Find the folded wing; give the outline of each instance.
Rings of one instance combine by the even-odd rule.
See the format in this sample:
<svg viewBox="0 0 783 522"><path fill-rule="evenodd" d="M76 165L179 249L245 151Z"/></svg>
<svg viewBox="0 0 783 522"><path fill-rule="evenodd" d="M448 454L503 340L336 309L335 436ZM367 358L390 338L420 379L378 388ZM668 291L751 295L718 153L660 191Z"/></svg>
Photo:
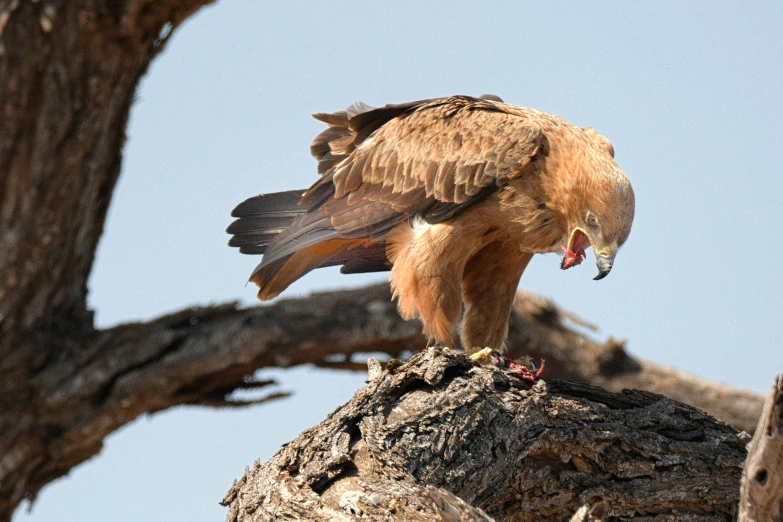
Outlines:
<svg viewBox="0 0 783 522"><path fill-rule="evenodd" d="M260 286L259 297L265 299L273 297L309 270L323 266L342 265L347 272L387 270L389 265L385 255L385 237L391 230L416 215L431 223L447 220L526 172L543 145L542 129L527 114L495 100L460 96L394 105L373 109L361 104L335 114L316 114L316 118L330 125L312 142L311 151L319 162L320 180L306 191L296 207L301 214L287 228L265 244L264 258L250 278Z"/></svg>

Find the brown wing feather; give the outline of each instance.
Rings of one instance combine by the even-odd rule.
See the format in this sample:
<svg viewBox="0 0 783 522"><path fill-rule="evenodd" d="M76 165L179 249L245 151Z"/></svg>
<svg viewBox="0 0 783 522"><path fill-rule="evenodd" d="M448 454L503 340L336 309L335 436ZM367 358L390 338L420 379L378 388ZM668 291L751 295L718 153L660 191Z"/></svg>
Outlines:
<svg viewBox="0 0 783 522"><path fill-rule="evenodd" d="M355 149L342 161L334 165L316 185L306 193L302 203L322 215L331 216L335 229L344 234L355 234L372 224L370 220L385 220L395 214L401 219L414 214L448 216L453 216L452 209L459 209L486 196L487 190L500 187L523 172L538 152L543 138L542 131L529 115L512 106L493 101L467 97L452 97L385 107L361 113L349 120L349 129L356 133ZM339 215L343 212L359 215L359 206L367 215L367 219L357 228L355 219L345 220ZM361 197L350 197L350 210L338 200L361 191ZM376 129L370 134L365 133L367 127ZM359 141L364 133L369 137Z"/></svg>
<svg viewBox="0 0 783 522"><path fill-rule="evenodd" d="M524 172L539 151L543 138L541 130L530 115L512 106L490 100L467 97L450 97L371 109L363 104L333 115L319 114L314 116L331 126L316 138L311 148L323 176L303 196L299 206L307 210L303 217L269 243L261 263L252 278L261 287L258 295L268 298L311 269L327 264L342 264L350 271L389 268L382 256L386 234L410 217L418 214L431 223L446 220L479 201ZM362 248L340 249L321 258L320 244L338 245L337 240L362 238Z"/></svg>

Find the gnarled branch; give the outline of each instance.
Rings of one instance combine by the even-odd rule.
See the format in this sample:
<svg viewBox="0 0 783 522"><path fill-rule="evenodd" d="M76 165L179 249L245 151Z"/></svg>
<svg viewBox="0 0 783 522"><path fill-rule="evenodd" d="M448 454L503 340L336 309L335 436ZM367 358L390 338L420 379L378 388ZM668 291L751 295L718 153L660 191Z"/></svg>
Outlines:
<svg viewBox="0 0 783 522"><path fill-rule="evenodd" d="M181 404L199 404L215 406L240 406L246 404L229 399L234 390L263 387L251 378L257 369L312 363L327 367L365 368L362 353L382 351L394 357L420 350L425 344L419 323L401 320L385 284L362 289L318 294L304 299L283 300L273 305L239 310L232 304L188 309L145 323L132 323L93 333L82 345L44 332L32 338L37 347L47 347L52 355L39 364L30 382L35 388L35 401L0 403L0 417L7 427L0 435L0 453L9 457L4 460L0 483L9 488L23 484L14 494L20 501L26 492L33 493L74 466L99 452L105 436L139 416ZM634 375L649 376L662 369L631 359L612 342L603 345L590 340L566 324L568 315L544 300L528 294L518 296L512 321L510 344L515 353L528 353L547 359L547 378L579 378L589 382L613 386L612 374L627 385L645 384L645 379L635 380ZM726 392L731 397L746 397L746 405L754 406L755 395L715 384L712 397ZM624 361L625 373L618 372L616 360ZM12 415L22 407L24 423ZM610 349L614 356L607 365L605 355ZM710 383L689 377L706 388ZM27 365L16 368L17 373L27 371Z"/></svg>
<svg viewBox="0 0 783 522"><path fill-rule="evenodd" d="M744 444L733 430L699 411L652 393L638 391L610 392L585 384L556 380L530 385L494 368L479 367L450 349L432 349L413 357L407 364L389 363L385 372L371 368L369 384L319 425L304 432L263 465L256 463L230 490L223 502L229 507L229 522L255 522L277 520L442 520L442 513L429 502L428 488L442 488L499 521L567 520L584 504L607 503L611 519L671 520L673 512L680 521L723 521L736 515L740 469L745 456ZM466 510L463 520L483 516Z"/></svg>

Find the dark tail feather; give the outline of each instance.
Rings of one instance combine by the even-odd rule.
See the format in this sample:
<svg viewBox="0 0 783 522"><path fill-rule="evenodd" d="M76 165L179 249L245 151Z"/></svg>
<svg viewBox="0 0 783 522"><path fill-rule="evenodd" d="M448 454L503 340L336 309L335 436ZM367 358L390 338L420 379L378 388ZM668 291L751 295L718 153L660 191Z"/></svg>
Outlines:
<svg viewBox="0 0 783 522"><path fill-rule="evenodd" d="M316 214L308 214L271 239L264 248L264 257L250 276L250 280L259 286L258 296L262 301L275 297L297 279L314 269L328 266L343 265L344 272L351 273L388 270L384 245L373 243L369 238L344 238L332 227L329 218L320 217ZM258 249L258 243L252 246Z"/></svg>
<svg viewBox="0 0 783 522"><path fill-rule="evenodd" d="M250 276L250 280L259 286L259 298L265 300L276 296L297 278L319 264L319 256L311 256L308 247L317 245L334 237L338 234L330 227L328 218L319 218L317 214L307 215L308 204L300 205L304 189L285 192L259 195L242 202L232 212L232 216L237 218L226 230L232 236L229 241L229 246L238 247L241 253L250 254L264 254L262 260ZM328 264L330 260L327 258L322 261Z"/></svg>
<svg viewBox="0 0 783 522"><path fill-rule="evenodd" d="M247 254L263 254L271 241L277 234L277 232L268 232L270 233L248 234L239 236L235 236L230 239L228 245L234 247L239 247L240 253Z"/></svg>
<svg viewBox="0 0 783 522"><path fill-rule="evenodd" d="M248 199L238 205L232 212L232 217L244 217L256 215L273 214L279 213L283 215L302 212L302 210L298 208L298 204L305 190L301 189L290 191L259 195Z"/></svg>
<svg viewBox="0 0 783 522"><path fill-rule="evenodd" d="M263 254L272 239L289 227L296 220L304 216L306 209L298 205L305 190L291 191L261 195L250 198L238 205L232 212L232 216L238 218L227 229L227 233L234 235L229 241L229 246L239 247L241 253L248 254Z"/></svg>
<svg viewBox="0 0 783 522"><path fill-rule="evenodd" d="M385 244L382 238L361 237L344 237L332 227L330 218L310 209L317 208L309 198L303 199L304 189L257 196L249 199L237 206L231 214L237 218L226 230L232 235L228 246L238 247L243 254L263 254L263 258L250 277L250 281L259 286L258 298L262 300L272 299L296 280L313 269L330 266L342 265L342 273L363 273L389 270L390 266L385 254ZM316 198L316 203L329 198L333 193L333 184L325 182L321 190L314 190L310 196Z"/></svg>

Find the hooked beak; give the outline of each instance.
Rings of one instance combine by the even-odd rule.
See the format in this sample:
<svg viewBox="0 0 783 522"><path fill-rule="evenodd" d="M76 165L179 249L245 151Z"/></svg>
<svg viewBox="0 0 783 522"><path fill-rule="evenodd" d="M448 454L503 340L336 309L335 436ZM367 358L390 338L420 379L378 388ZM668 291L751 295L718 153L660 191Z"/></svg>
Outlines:
<svg viewBox="0 0 783 522"><path fill-rule="evenodd" d="M614 258L613 256L611 257L599 255L596 259L596 263L598 268L599 273L593 280L600 280L607 276L610 272L613 266Z"/></svg>
<svg viewBox="0 0 783 522"><path fill-rule="evenodd" d="M596 257L596 263L599 273L593 280L600 280L607 276L612 269L618 246L615 242L602 248L593 247Z"/></svg>
<svg viewBox="0 0 783 522"><path fill-rule="evenodd" d="M580 264L585 257L585 249L591 245L594 250L596 258L596 263L599 273L593 280L600 280L607 276L613 267L614 259L618 248L616 242L609 245L600 246L600 238L595 238L588 232L577 226L572 232L561 266L564 270Z"/></svg>

